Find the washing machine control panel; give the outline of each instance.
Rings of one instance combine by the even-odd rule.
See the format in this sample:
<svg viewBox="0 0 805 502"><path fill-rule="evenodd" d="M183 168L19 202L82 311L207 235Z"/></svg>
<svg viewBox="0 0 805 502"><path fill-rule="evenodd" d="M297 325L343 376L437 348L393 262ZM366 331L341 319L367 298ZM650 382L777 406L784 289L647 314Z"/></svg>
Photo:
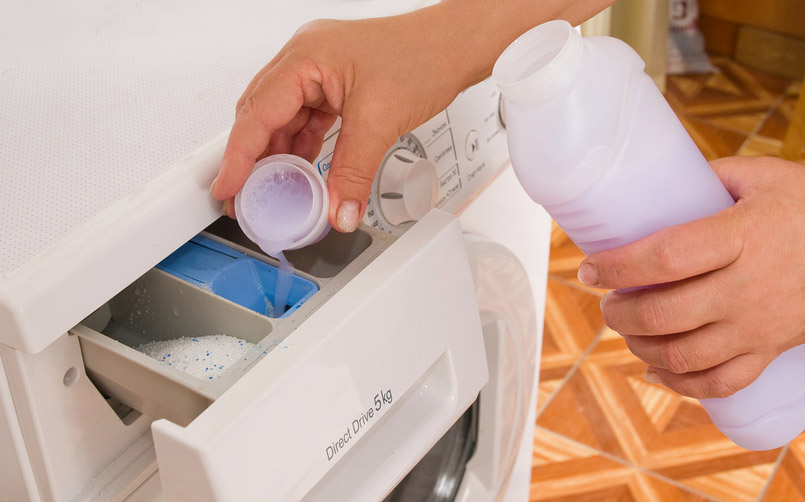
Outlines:
<svg viewBox="0 0 805 502"><path fill-rule="evenodd" d="M387 151L381 162L373 184L363 223L400 235L434 206L456 214L504 166L508 158L505 132L500 114L500 93L489 79L462 92L446 109L409 133L400 137ZM325 141L320 155L315 164L324 177L328 175L337 136L337 127Z"/></svg>

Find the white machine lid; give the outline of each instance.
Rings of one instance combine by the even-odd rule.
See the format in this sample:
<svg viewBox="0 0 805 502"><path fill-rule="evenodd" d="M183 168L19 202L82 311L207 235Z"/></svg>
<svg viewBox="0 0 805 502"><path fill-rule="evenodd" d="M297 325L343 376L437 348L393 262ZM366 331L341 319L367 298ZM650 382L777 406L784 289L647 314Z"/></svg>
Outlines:
<svg viewBox="0 0 805 502"><path fill-rule="evenodd" d="M352 18L394 14L423 5L422 0L404 2L324 0L286 2L279 0L244 0L236 2L193 0L100 1L72 3L38 0L5 4L0 21L0 147L3 153L0 192L4 208L0 217L3 233L0 252L0 343L32 352L42 348L217 217L219 209L206 191L217 170L236 101L250 79L279 49L301 24L318 17Z"/></svg>

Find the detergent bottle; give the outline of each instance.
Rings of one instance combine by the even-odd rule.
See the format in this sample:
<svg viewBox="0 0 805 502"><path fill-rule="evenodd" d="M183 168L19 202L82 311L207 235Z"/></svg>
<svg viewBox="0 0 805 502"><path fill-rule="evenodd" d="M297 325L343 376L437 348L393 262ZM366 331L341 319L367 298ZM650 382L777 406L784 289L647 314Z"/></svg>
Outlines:
<svg viewBox="0 0 805 502"><path fill-rule="evenodd" d="M667 226L681 224L713 214L735 203L644 69L644 62L625 42L609 37L584 37L566 21L551 21L530 30L510 45L496 62L492 75L502 93L511 162L520 183L533 200L542 205L580 249L588 254L625 245ZM751 385L726 398L701 400L713 423L738 445L750 449L772 449L787 443L805 428L805 344L781 354Z"/></svg>

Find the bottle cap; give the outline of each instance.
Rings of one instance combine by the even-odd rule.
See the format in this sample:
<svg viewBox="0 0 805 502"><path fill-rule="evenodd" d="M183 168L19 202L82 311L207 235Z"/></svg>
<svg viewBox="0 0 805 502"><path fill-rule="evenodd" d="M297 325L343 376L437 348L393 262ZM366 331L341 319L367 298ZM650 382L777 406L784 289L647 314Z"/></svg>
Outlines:
<svg viewBox="0 0 805 502"><path fill-rule="evenodd" d="M235 197L235 210L240 227L246 235L271 257L285 250L297 249L316 242L325 236L330 229L328 222L329 198L325 181L314 166L302 158L286 153L267 157L257 162L243 187Z"/></svg>

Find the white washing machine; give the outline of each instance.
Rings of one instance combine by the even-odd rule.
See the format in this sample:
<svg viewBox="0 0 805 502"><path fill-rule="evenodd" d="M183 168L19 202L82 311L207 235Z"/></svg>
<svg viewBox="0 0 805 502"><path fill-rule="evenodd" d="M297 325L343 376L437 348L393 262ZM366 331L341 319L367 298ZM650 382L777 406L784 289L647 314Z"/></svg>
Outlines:
<svg viewBox="0 0 805 502"><path fill-rule="evenodd" d="M196 0L121 2L106 0L77 5L39 1L6 6L0 24L0 142L2 149L3 236L0 250L0 500L442 501L524 501L528 498L550 227L548 215L525 195L509 169L497 89L488 81L464 91L449 108L399 140L385 156L364 223L353 235L332 233L317 245L288 254L298 271L287 310L277 318L266 314L276 263L255 249L232 221L222 217L207 188L217 172L236 100L251 76L279 49L301 23L320 17L363 17L394 14L422 6L422 2L338 1L221 3ZM150 341L214 334L232 335L255 345L217 378L197 378L145 355L135 347ZM406 215L409 194L380 180L397 178L414 163L427 173L423 185L438 186L434 207L422 219ZM339 126L335 126L315 163L325 177Z"/></svg>

